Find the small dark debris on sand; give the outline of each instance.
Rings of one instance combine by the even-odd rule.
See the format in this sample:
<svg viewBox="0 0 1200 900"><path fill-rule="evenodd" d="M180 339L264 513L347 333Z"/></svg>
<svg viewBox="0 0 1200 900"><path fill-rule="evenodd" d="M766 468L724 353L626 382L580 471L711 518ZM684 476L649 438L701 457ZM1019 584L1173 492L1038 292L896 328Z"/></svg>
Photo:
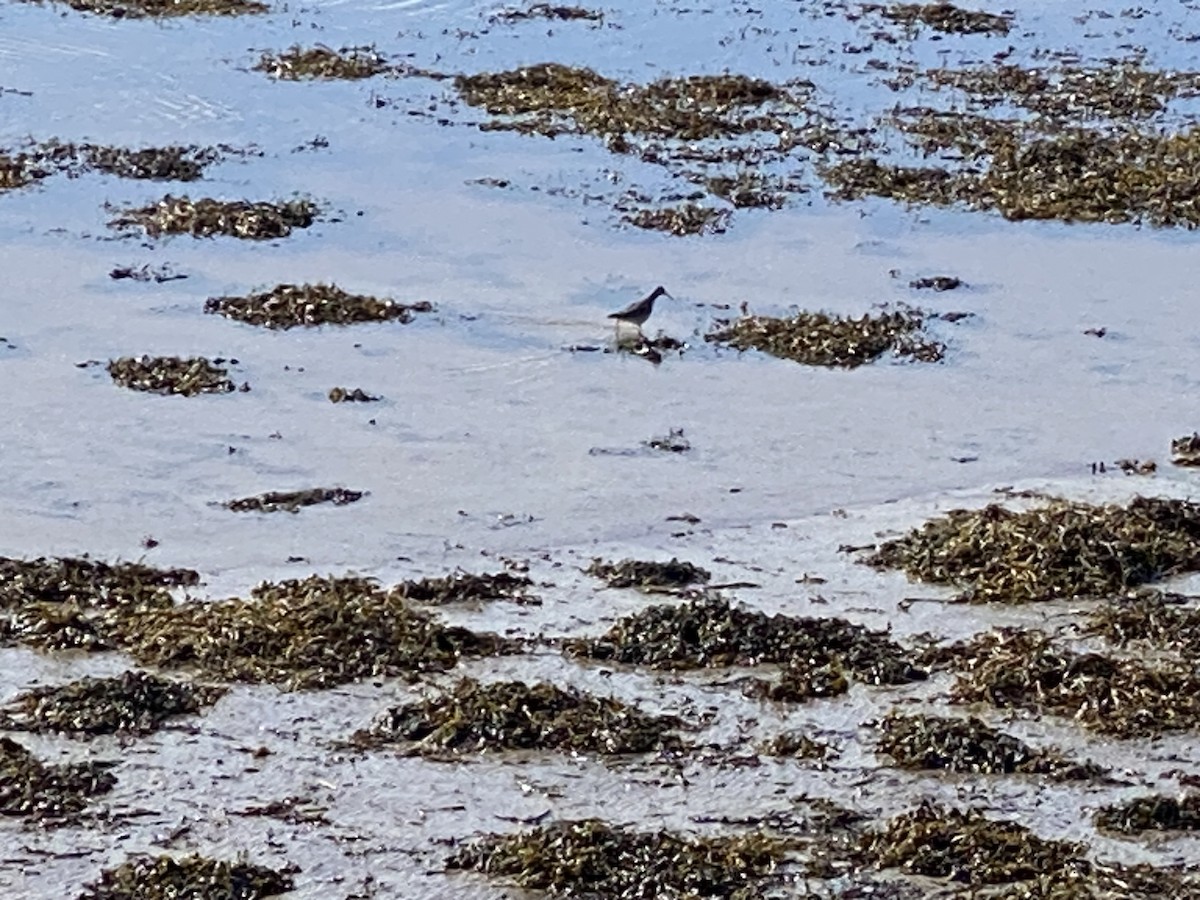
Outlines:
<svg viewBox="0 0 1200 900"><path fill-rule="evenodd" d="M705 340L730 346L741 351L754 349L807 365L852 368L874 361L889 350L899 357L907 357L924 362L938 362L944 357L945 345L928 337L922 332L930 315L922 311L907 307L854 318L841 317L821 312L801 312L787 318L746 314L734 320L718 320L712 331L705 335Z"/></svg>
<svg viewBox="0 0 1200 900"><path fill-rule="evenodd" d="M205 304L205 312L272 329L286 329L299 326L312 327L329 324L340 325L368 322L397 321L403 324L411 322L415 313L432 312L432 304L426 301L407 304L363 294L352 294L332 284L312 284L280 284L269 290L242 296L226 296L209 298Z"/></svg>
<svg viewBox="0 0 1200 900"><path fill-rule="evenodd" d="M896 4L889 6L874 4L867 5L864 9L870 11L879 11L891 21L906 25L924 24L944 33L969 34L986 33L998 35L1008 35L1012 21L1011 15L1000 15L961 8L949 2L933 2L924 4Z"/></svg>
<svg viewBox="0 0 1200 900"><path fill-rule="evenodd" d="M528 577L505 572L478 574L455 572L450 575L403 582L394 586L390 591L404 599L428 605L443 605L455 603L478 603L502 600L528 605L540 605L540 599L528 593L533 583Z"/></svg>
<svg viewBox="0 0 1200 900"><path fill-rule="evenodd" d="M296 228L308 228L317 220L318 206L310 200L299 199L277 202L239 200L229 201L204 198L193 200L186 196L176 197L168 195L161 200L146 207L127 209L108 223L114 229L140 228L151 238L175 234L190 234L198 238L220 235L250 240L269 240L288 236Z"/></svg>
<svg viewBox="0 0 1200 900"><path fill-rule="evenodd" d="M669 453L686 453L692 449L691 442L685 437L683 428L676 429L672 428L667 435L653 438L645 443L651 449Z"/></svg>
<svg viewBox="0 0 1200 900"><path fill-rule="evenodd" d="M883 829L864 836L858 849L862 859L880 868L899 868L907 873L936 878L943 878L976 886L1028 881L1069 868L1083 862L1084 847L1078 844L1043 839L1018 823L988 819L980 812L948 809L926 802L916 809L891 819Z"/></svg>
<svg viewBox="0 0 1200 900"><path fill-rule="evenodd" d="M1114 658L1098 653L1080 653L1056 646L1051 638L1041 631L1006 628L980 634L966 641L930 651L928 658L947 664L959 673L950 698L955 703L986 702L1000 708L1013 708L1064 716L1091 730L1123 738L1150 737L1173 731L1200 728L1200 675L1192 664L1163 660L1152 663L1132 658Z"/></svg>
<svg viewBox="0 0 1200 900"><path fill-rule="evenodd" d="M743 900L761 896L765 887L778 878L776 873L791 846L788 840L759 832L734 836L700 837L682 835L664 830L653 832L639 831L594 819L555 823L516 835L491 835L476 839L457 850L446 862L447 869L474 869L493 877L511 880L524 889L545 891L554 896L669 898L733 898Z"/></svg>
<svg viewBox="0 0 1200 900"><path fill-rule="evenodd" d="M505 9L491 16L492 21L514 22L538 19L565 21L603 21L602 13L577 6L554 5L546 3L535 3L524 9Z"/></svg>
<svg viewBox="0 0 1200 900"><path fill-rule="evenodd" d="M135 266L121 266L115 267L109 272L109 277L114 280L120 280L127 279L139 282L146 282L163 283L186 279L187 275L178 273L168 264L153 266L145 264L139 267Z"/></svg>
<svg viewBox="0 0 1200 900"><path fill-rule="evenodd" d="M711 572L692 563L674 558L666 562L625 559L618 562L608 562L596 557L585 571L590 575L604 581L611 588L635 588L645 591L673 590L706 583L711 579Z"/></svg>
<svg viewBox="0 0 1200 900"><path fill-rule="evenodd" d="M484 684L467 678L439 697L391 709L368 729L355 733L351 742L362 747L401 744L406 755L434 755L511 750L543 750L602 755L633 754L682 749L682 742L672 731L681 725L676 717L648 715L616 699L598 697L569 687L562 688L543 682L531 686L519 681Z"/></svg>
<svg viewBox="0 0 1200 900"><path fill-rule="evenodd" d="M60 732L80 736L107 734L145 735L153 732L170 718L198 713L218 700L225 692L225 688L172 681L138 671L127 671L121 675L108 678L86 677L65 685L38 687L20 694L0 709L0 726L11 729L38 732Z"/></svg>
<svg viewBox="0 0 1200 900"><path fill-rule="evenodd" d="M258 900L290 891L295 887L291 876L295 869L280 871L244 862L229 862L193 855L182 858L163 856L134 856L116 868L103 870L98 881L87 886L78 900L223 900Z"/></svg>
<svg viewBox="0 0 1200 900"><path fill-rule="evenodd" d="M203 393L229 393L238 389L235 383L229 378L227 369L204 357L153 357L146 355L139 357L122 357L107 363L107 371L117 385L134 390L165 395L194 396Z"/></svg>
<svg viewBox="0 0 1200 900"><path fill-rule="evenodd" d="M328 393L328 397L331 403L337 404L347 402L377 402L382 398L367 393L360 388L348 389L341 387L333 387Z"/></svg>
<svg viewBox="0 0 1200 900"><path fill-rule="evenodd" d="M1135 834L1148 831L1200 831L1200 795L1193 794L1180 798L1161 796L1140 797L1118 805L1106 806L1096 812L1094 819L1097 828L1124 834Z"/></svg>
<svg viewBox="0 0 1200 900"><path fill-rule="evenodd" d="M1060 781L1104 778L1106 770L1093 764L1081 764L1070 761L1056 750L1040 751L1030 747L1019 739L990 727L976 717L963 718L891 714L880 723L881 734L876 750L889 756L902 768L918 770L940 770L955 773L1009 774L1014 773L1047 775Z"/></svg>
<svg viewBox="0 0 1200 900"><path fill-rule="evenodd" d="M268 12L270 8L267 4L253 0L61 0L74 10L117 19L161 18L206 15L233 16Z"/></svg>
<svg viewBox="0 0 1200 900"><path fill-rule="evenodd" d="M289 690L325 688L369 677L386 677L421 671L443 671L454 667L461 657L515 652L515 644L495 635L442 624L424 612L411 608L401 597L382 590L373 580L350 576L339 578L314 577L262 584L252 590L250 599L183 603L168 609L139 611L120 618L115 640L143 665L175 668L190 667L214 678L254 683L276 683Z"/></svg>
<svg viewBox="0 0 1200 900"><path fill-rule="evenodd" d="M897 539L888 541L864 561L879 569L902 569L915 580L966 587L958 599L964 602L1021 602L1110 597L1148 582L1200 569L1200 504L1179 500L1137 496L1126 505L1097 506L1055 499L1043 506L1018 512L993 504L979 510L954 510Z"/></svg>
<svg viewBox="0 0 1200 900"><path fill-rule="evenodd" d="M296 513L302 508L327 503L337 506L343 506L359 501L368 492L339 488L317 488L293 491L274 491L224 502L223 507L236 512L260 512L267 513L283 511Z"/></svg>
<svg viewBox="0 0 1200 900"><path fill-rule="evenodd" d="M323 46L305 48L295 45L279 54L263 53L252 69L266 73L270 77L281 80L356 80L369 78L394 68L373 46L347 47L337 50Z"/></svg>
<svg viewBox="0 0 1200 900"><path fill-rule="evenodd" d="M773 663L816 668L836 663L871 684L901 684L924 678L926 673L913 664L911 655L882 632L876 632L841 619L798 618L780 614L774 615L733 607L727 600L709 597L676 605L658 605L620 620L600 638L566 639L564 649L571 656L674 670Z"/></svg>
<svg viewBox="0 0 1200 900"><path fill-rule="evenodd" d="M1148 589L1144 589L1109 602L1089 612L1082 630L1085 635L1098 635L1120 648L1132 644L1144 644L1156 648L1177 651L1186 658L1200 658L1200 608L1195 604L1198 598Z"/></svg>
<svg viewBox="0 0 1200 900"><path fill-rule="evenodd" d="M0 736L0 816L22 817L41 822L68 819L85 809L91 798L109 792L118 780L108 771L116 764L97 761L59 765L46 765L19 743L7 737Z"/></svg>
<svg viewBox="0 0 1200 900"><path fill-rule="evenodd" d="M915 289L931 289L938 293L957 289L963 285L962 279L952 276L938 275L940 276L923 277L910 281L909 287Z"/></svg>
<svg viewBox="0 0 1200 900"><path fill-rule="evenodd" d="M1172 461L1175 465L1185 467L1200 467L1200 433L1195 433L1191 435L1173 439L1171 443Z"/></svg>

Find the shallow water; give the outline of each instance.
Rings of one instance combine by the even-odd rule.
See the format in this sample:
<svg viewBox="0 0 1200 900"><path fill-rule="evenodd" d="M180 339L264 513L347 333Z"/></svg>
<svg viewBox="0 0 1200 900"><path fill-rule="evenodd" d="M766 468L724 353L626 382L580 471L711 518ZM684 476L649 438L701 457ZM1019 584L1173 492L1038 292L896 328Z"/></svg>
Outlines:
<svg viewBox="0 0 1200 900"><path fill-rule="evenodd" d="M529 557L551 583L544 606L461 613L464 623L525 633L597 631L645 601L631 592L601 591L575 571L594 555L686 556L724 579L758 582L737 598L769 611L846 616L869 625L958 637L998 622L1056 625L1070 610L988 611L919 603L900 613L900 599L940 593L859 567L838 550L954 506L987 503L996 485L1041 486L1083 498L1123 498L1136 491L1192 496L1197 476L1165 465L1169 439L1197 428L1194 245L1191 235L1124 227L1013 223L978 213L903 209L880 201L829 207L805 159L795 165L814 189L782 212L738 211L728 233L692 240L618 229L608 206L571 195L613 185L659 189L664 173L578 138L547 140L473 129L474 114L451 109L449 83L385 78L350 84L276 83L249 69L260 52L299 43L362 44L444 71L483 71L553 59L633 80L727 69L777 80L808 77L837 116L859 122L898 103L867 59L949 65L987 59L1012 43L1021 62L1049 48L1097 61L1145 47L1149 66L1193 64L1193 7L1160 3L1141 15L1087 16L1075 5L1012 4L1019 26L1006 38L944 36L877 42L878 17L847 21L839 7L795 2L756 12L744 3L605 4L605 23L489 23L494 3L320 3L232 21L110 22L53 7L6 3L0 14L0 142L56 138L140 146L154 143L257 144L264 156L228 159L197 185L164 185L90 176L0 194L1 352L0 554L116 557L199 568L211 597L244 591L259 580L352 570L388 579L494 566L496 555ZM780 763L742 771L693 764L684 782L667 769L536 758L447 766L377 754L347 759L327 746L414 689L389 683L301 695L240 687L191 727L131 743L28 740L39 753L124 759L108 823L41 834L3 824L0 887L23 897L62 897L131 852L168 848L302 865L296 897L350 896L374 879L378 897L503 897L479 878L440 875L441 839L519 827L508 817L592 815L688 829L697 817L760 814L812 793L886 816L926 795L1015 814L1045 835L1089 839L1103 858L1171 862L1199 849L1188 839L1154 844L1098 838L1080 811L1126 796L1112 787L1044 785L1023 779L938 779L876 768L862 724L910 697L939 697L941 682L902 692L856 688L848 698L789 710L765 708L702 676L672 679L627 671L610 676L545 655L464 665L470 674L548 678L635 700L649 709L716 708L712 739L809 723L846 748L828 770ZM713 349L701 335L744 302L763 314L800 308L859 314L875 303L901 301L975 316L934 326L950 353L940 366L885 361L846 373ZM328 206L328 219L270 244L115 237L102 207L144 204L168 192L259 199L307 193ZM204 298L308 279L438 307L412 324L268 333L203 313ZM125 393L85 361L145 353L236 357L250 393L187 399ZM1143 788L1171 769L1200 767L1193 741L1103 742L1059 722L1016 720L1006 726L1035 743L1054 742L1121 769ZM689 349L659 366L612 352L607 314L661 282L673 293L646 327L688 340ZM215 504L247 494L337 484L371 493L358 504L286 515L236 515ZM124 669L124 660L0 652L0 698L33 684ZM298 792L328 802L328 829L232 815L231 811ZM160 285L110 281L112 266L169 262L188 279ZM1159 460L1153 480L1090 475L1090 463L1125 457ZM912 277L955 274L969 286L943 295L909 290ZM682 428L692 451L656 455L643 442ZM378 405L329 404L335 384L384 396ZM947 103L945 95L916 90L903 103ZM827 577L816 602L800 575ZM1190 122L1194 101L1183 100L1169 114ZM510 180L505 190L470 183L483 177ZM440 97L434 117L408 114Z"/></svg>

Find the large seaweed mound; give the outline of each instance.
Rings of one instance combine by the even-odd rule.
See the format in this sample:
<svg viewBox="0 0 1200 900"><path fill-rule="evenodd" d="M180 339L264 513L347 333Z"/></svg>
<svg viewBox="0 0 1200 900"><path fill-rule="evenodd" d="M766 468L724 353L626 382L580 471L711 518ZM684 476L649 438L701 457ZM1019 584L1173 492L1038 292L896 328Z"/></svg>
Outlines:
<svg viewBox="0 0 1200 900"><path fill-rule="evenodd" d="M1016 511L994 504L978 510L953 510L902 537L885 543L864 561L877 568L903 569L913 579L965 587L959 599L969 602L1021 602L1108 596L1178 573L1200 569L1200 504L1182 500L1138 497L1126 505L1097 506L1060 499L1027 511Z"/></svg>

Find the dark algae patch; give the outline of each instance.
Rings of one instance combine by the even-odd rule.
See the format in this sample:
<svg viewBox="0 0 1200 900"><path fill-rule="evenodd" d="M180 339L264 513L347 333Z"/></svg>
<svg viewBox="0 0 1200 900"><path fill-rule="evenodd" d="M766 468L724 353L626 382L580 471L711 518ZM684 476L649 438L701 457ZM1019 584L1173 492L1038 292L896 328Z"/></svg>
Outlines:
<svg viewBox="0 0 1200 900"><path fill-rule="evenodd" d="M789 847L787 840L761 833L716 837L687 836L667 831L638 831L596 819L560 822L515 835L492 835L481 837L455 851L446 861L447 869L469 869L512 882L524 889L544 891L553 896L644 898L685 898L714 897L744 900L765 896L764 891L777 877L777 868L785 861Z"/></svg>
<svg viewBox="0 0 1200 900"><path fill-rule="evenodd" d="M413 320L414 313L432 312L432 305L426 301L407 304L363 294L352 294L333 284L280 284L269 290L242 296L226 296L209 298L205 304L205 311L254 325L275 329L285 329L301 326L311 327L328 324L343 325L366 322L398 321L404 325Z"/></svg>
<svg viewBox="0 0 1200 900"><path fill-rule="evenodd" d="M73 10L118 19L159 18L206 15L232 16L266 12L271 7L257 0L61 0Z"/></svg>
<svg viewBox="0 0 1200 900"><path fill-rule="evenodd" d="M709 571L692 563L674 558L666 562L627 559L615 562L608 562L596 557L585 571L588 575L601 579L611 588L635 588L646 591L681 589L694 585L707 583L712 577Z"/></svg>
<svg viewBox="0 0 1200 900"><path fill-rule="evenodd" d="M407 755L433 755L511 750L540 750L607 755L646 753L666 749L681 749L682 741L671 731L681 724L675 717L648 715L620 701L542 682L531 686L518 681L483 684L469 679L461 681L452 691L425 701L393 708L368 729L355 734L352 741L361 747L400 743Z"/></svg>
<svg viewBox="0 0 1200 900"><path fill-rule="evenodd" d="M836 316L821 312L801 312L785 318L747 314L733 320L718 321L712 331L705 335L705 340L729 346L741 351L754 349L806 365L853 368L872 362L888 352L926 362L934 362L942 359L946 347L923 333L929 314L916 309L905 308L852 318Z"/></svg>
<svg viewBox="0 0 1200 900"><path fill-rule="evenodd" d="M462 656L481 656L513 651L513 644L494 635L446 625L411 607L400 596L384 591L372 580L355 577L333 578L313 576L305 579L263 583L251 591L251 598L181 604L168 609L141 611L121 618L118 629L119 644L144 665L194 668L214 678L254 683L271 682L292 690L329 687L362 678L451 669Z"/></svg>
<svg viewBox="0 0 1200 900"><path fill-rule="evenodd" d="M258 900L291 891L294 887L290 871L279 871L245 862L230 862L193 855L177 859L169 856L135 856L116 868L104 870L96 882L87 886L78 900L208 900Z"/></svg>
<svg viewBox="0 0 1200 900"><path fill-rule="evenodd" d="M994 504L978 510L954 510L897 539L886 542L864 561L879 569L902 569L913 579L965 588L958 599L967 602L1021 602L1112 596L1136 586L1200 568L1200 505L1182 500L1136 497L1126 505L1096 506L1056 499L1041 507L1019 512Z"/></svg>
<svg viewBox="0 0 1200 900"><path fill-rule="evenodd" d="M296 514L301 508L328 503L337 506L343 506L359 501L367 492L339 488L319 488L291 491L274 491L228 501L222 504L227 509L237 512L261 512L266 513L284 511Z"/></svg>
<svg viewBox="0 0 1200 900"><path fill-rule="evenodd" d="M916 809L891 819L884 828L863 838L858 851L863 859L880 868L898 868L907 873L950 880L976 886L1028 881L1067 869L1082 861L1083 845L1040 838L1027 828L1017 823L990 819L975 810L964 812L925 803Z"/></svg>
<svg viewBox="0 0 1200 900"><path fill-rule="evenodd" d="M41 732L63 732L78 735L118 734L141 735L152 733L170 718L199 713L225 694L225 688L171 681L144 672L128 671L121 675L109 678L84 678L62 686L34 688L19 695L0 709L0 726L11 729Z"/></svg>
<svg viewBox="0 0 1200 900"><path fill-rule="evenodd" d="M1200 727L1200 675L1191 663L1112 658L1099 653L1080 653L1057 646L1047 634L1034 630L998 629L936 652L959 673L950 698L957 703L986 702L999 708L1013 708L1065 716L1090 729L1123 738L1155 736L1169 731L1190 730Z"/></svg>
<svg viewBox="0 0 1200 900"><path fill-rule="evenodd" d="M85 809L93 797L107 793L115 786L117 779L109 772L114 763L92 762L57 765L46 765L19 743L7 737L0 736L0 815L26 818L38 821L69 819Z"/></svg>
<svg viewBox="0 0 1200 900"><path fill-rule="evenodd" d="M263 53L252 69L266 73L270 77L281 80L354 80L365 79L392 70L393 66L372 47L348 47L337 50L323 46L304 48L296 45L278 54Z"/></svg>
<svg viewBox="0 0 1200 900"><path fill-rule="evenodd" d="M528 577L507 572L475 574L462 572L455 572L445 576L402 582L391 588L392 593L411 601L431 605L443 605L457 603L479 603L503 600L524 604L535 605L540 604L540 600L529 593L533 583Z"/></svg>
<svg viewBox="0 0 1200 900"><path fill-rule="evenodd" d="M1096 765L1074 763L1055 750L1043 751L1035 750L1016 738L992 728L975 717L963 719L922 715L902 715L893 713L881 722L877 751L887 755L900 767L917 770L940 770L955 773L1009 774L1014 773L1047 775L1059 780L1077 780L1103 777L1106 770Z"/></svg>
<svg viewBox="0 0 1200 900"><path fill-rule="evenodd" d="M897 4L889 6L871 5L867 9L880 11L889 20L906 25L924 24L944 33L970 34L983 33L1006 35L1011 27L1011 16L998 15L985 12L965 9L948 2L937 2L924 4Z"/></svg>
<svg viewBox="0 0 1200 900"><path fill-rule="evenodd" d="M308 228L316 221L318 209L316 204L306 198L279 202L238 200L230 201L205 198L194 200L186 196L177 197L168 195L161 200L145 207L128 209L109 222L109 226L118 229L141 229L151 238L175 234L190 234L196 237L227 236L251 240L265 240L286 237L298 228Z"/></svg>
<svg viewBox="0 0 1200 900"><path fill-rule="evenodd" d="M1098 829L1124 834L1134 834L1150 831L1200 831L1200 795L1193 794L1180 798L1157 796L1136 798L1122 804L1107 806L1097 811L1093 819Z"/></svg>
<svg viewBox="0 0 1200 900"><path fill-rule="evenodd" d="M204 357L153 357L146 355L141 357L121 357L108 363L107 370L116 385L135 390L166 395L194 396L203 393L230 393L238 388L228 376L228 369Z"/></svg>
<svg viewBox="0 0 1200 900"><path fill-rule="evenodd" d="M812 760L824 760L832 753L831 747L826 743L815 739L799 731L789 731L777 735L759 744L756 749L759 754L777 758Z"/></svg>
<svg viewBox="0 0 1200 900"><path fill-rule="evenodd" d="M606 634L597 638L565 640L564 649L571 656L675 670L739 665L750 666L766 663L785 663L812 669L836 664L873 684L903 684L926 676L910 660L905 650L882 633L839 619L800 618L735 608L721 598L705 598L677 605L654 606L618 621Z"/></svg>

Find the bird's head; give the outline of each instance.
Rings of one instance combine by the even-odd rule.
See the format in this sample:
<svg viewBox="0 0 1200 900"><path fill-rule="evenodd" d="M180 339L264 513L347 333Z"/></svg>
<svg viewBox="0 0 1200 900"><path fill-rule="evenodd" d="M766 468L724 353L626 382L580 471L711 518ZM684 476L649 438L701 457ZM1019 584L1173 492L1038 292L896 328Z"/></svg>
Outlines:
<svg viewBox="0 0 1200 900"><path fill-rule="evenodd" d="M650 295L650 299L654 300L662 296L666 296L670 299L674 299L663 286L659 285L653 291Z"/></svg>

